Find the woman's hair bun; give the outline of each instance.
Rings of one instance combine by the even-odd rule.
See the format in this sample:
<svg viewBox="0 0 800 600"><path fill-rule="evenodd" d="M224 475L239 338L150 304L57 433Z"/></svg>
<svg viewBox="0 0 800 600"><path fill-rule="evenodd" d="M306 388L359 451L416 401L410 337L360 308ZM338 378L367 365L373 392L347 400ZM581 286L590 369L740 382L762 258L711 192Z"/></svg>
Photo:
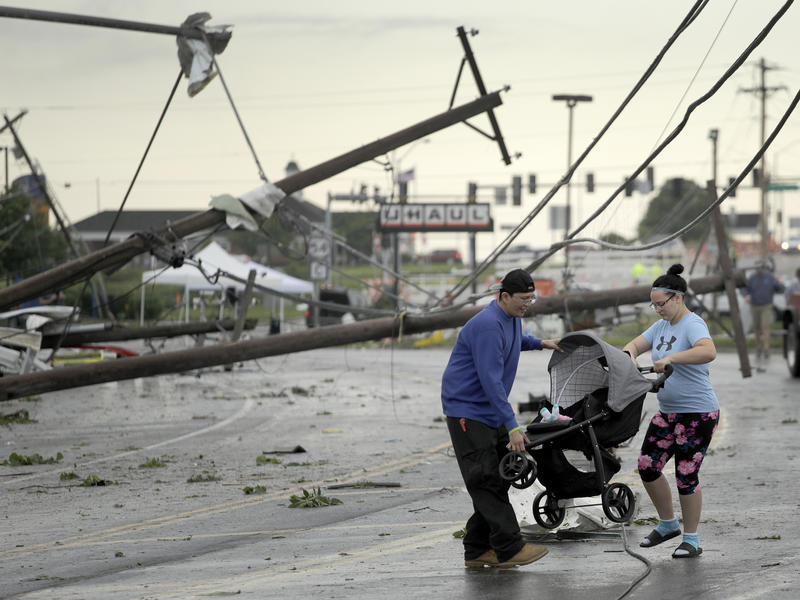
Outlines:
<svg viewBox="0 0 800 600"><path fill-rule="evenodd" d="M672 275L680 275L684 270L684 266L681 264L674 264L668 269L667 274Z"/></svg>

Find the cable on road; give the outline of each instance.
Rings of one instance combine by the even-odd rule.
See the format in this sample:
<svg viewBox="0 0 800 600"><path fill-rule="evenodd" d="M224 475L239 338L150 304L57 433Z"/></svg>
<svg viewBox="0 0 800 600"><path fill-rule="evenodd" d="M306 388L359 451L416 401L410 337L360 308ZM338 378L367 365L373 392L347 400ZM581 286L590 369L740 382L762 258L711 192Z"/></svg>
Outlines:
<svg viewBox="0 0 800 600"><path fill-rule="evenodd" d="M632 551L628 545L626 531L624 523L621 526L622 538L625 551L630 555L644 563L646 567L645 572L632 582L623 594L619 596L616 600L621 600L627 596L632 590L652 572L652 563L643 556Z"/></svg>

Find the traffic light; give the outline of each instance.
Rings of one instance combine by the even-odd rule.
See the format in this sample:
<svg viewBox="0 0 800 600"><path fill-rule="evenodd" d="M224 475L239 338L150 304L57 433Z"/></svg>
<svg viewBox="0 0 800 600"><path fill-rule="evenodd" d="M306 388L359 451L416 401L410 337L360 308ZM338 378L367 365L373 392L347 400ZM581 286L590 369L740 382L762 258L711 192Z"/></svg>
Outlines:
<svg viewBox="0 0 800 600"><path fill-rule="evenodd" d="M588 193L593 193L594 191L594 177L593 173L587 173L586 176L586 188Z"/></svg>
<svg viewBox="0 0 800 600"><path fill-rule="evenodd" d="M531 194L535 194L536 192L536 175L534 174L529 174L528 185L528 193Z"/></svg>
<svg viewBox="0 0 800 600"><path fill-rule="evenodd" d="M630 178L626 178L625 180L625 184L624 193L626 197L628 197L632 196L634 187L634 180Z"/></svg>
<svg viewBox="0 0 800 600"><path fill-rule="evenodd" d="M649 191L654 191L654 166L648 166L646 170L646 174Z"/></svg>
<svg viewBox="0 0 800 600"><path fill-rule="evenodd" d="M736 196L736 187L734 186L736 179L735 177L729 177L728 187L730 191L729 193L729 197L732 198Z"/></svg>
<svg viewBox="0 0 800 600"><path fill-rule="evenodd" d="M475 203L477 196L477 183L473 182L468 182L468 189L467 198L469 203Z"/></svg>
<svg viewBox="0 0 800 600"><path fill-rule="evenodd" d="M752 169L753 181L753 187L757 188L761 187L761 173L759 168L754 168Z"/></svg>
<svg viewBox="0 0 800 600"><path fill-rule="evenodd" d="M512 204L515 206L521 206L521 195L522 181L521 176L512 176Z"/></svg>
<svg viewBox="0 0 800 600"><path fill-rule="evenodd" d="M398 183L399 191L399 203L406 203L408 198L408 185L406 181L402 181Z"/></svg>

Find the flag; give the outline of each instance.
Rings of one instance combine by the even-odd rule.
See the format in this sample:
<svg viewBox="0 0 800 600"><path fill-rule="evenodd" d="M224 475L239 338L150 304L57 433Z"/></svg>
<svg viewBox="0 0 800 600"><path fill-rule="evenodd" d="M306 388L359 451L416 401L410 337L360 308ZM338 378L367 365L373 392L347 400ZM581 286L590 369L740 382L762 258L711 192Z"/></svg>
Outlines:
<svg viewBox="0 0 800 600"><path fill-rule="evenodd" d="M415 179L415 173L414 168L408 170L399 172L397 178L398 183L406 183Z"/></svg>

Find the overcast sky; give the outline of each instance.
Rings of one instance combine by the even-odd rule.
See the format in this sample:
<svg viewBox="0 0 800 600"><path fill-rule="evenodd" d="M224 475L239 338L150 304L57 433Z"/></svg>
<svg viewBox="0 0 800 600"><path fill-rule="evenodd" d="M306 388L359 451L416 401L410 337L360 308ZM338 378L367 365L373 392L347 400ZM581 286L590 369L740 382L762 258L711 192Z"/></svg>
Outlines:
<svg viewBox="0 0 800 600"><path fill-rule="evenodd" d="M492 186L510 185L512 175L538 175L537 195L523 194L523 207L492 207L496 227L518 222L564 173L567 161L567 107L550 99L556 93L593 95L594 101L574 108L573 160L598 133L694 4L688 0L650 1L487 2L458 0L386 2L348 0L289 2L256 0L155 1L29 0L24 6L178 26L192 12L209 11L212 24L233 24L231 43L217 59L269 180L281 179L290 158L306 168L442 112L447 107L463 52L455 31L459 25L481 31L469 40L489 91L511 86L496 114L510 152L523 155L506 167L496 144L461 124L430 136L428 142L402 148L390 157L400 169L415 168L411 199L464 201L468 180L481 184L479 200L492 200ZM175 40L170 36L61 24L0 18L0 108L10 117L27 108L18 130L29 153L39 161L72 222L119 205L179 71ZM713 0L669 52L652 78L577 171L572 190L573 222L588 216L680 120L688 104L706 92L784 3L773 0ZM240 194L259 185L257 170L218 78L196 97L189 98L183 81L127 205L129 209L169 208L204 211L212 194ZM683 176L703 185L711 175L710 129L719 128L719 173L722 178L737 174L759 146L759 102L756 95L741 90L759 85L758 60L768 62L767 86L784 86L769 96L767 127L772 128L800 85L800 5L791 8L760 47L712 100L696 110L682 136L654 161L657 187L670 177ZM346 193L364 183L388 191L391 176L374 161L307 189L306 197L324 207L327 193ZM800 115L794 114L767 156L774 178L800 177ZM631 235L648 201L646 194L620 199L586 231L590 236L612 231ZM518 239L537 247L547 246L562 234L549 231L545 212ZM466 246L466 235L427 234L426 247ZM742 191L723 210L757 211L757 193ZM772 195L777 206L800 218L799 192ZM478 96L472 78L465 72L456 101L461 104ZM479 254L486 253L504 237L500 234L478 234ZM597 192L588 195L582 185L589 170L596 176ZM11 160L10 179L28 172L25 164ZM14 144L7 132L0 135L0 147ZM486 118L475 118L475 124L488 129ZM565 203L563 191L553 203ZM352 208L339 202L336 211Z"/></svg>

